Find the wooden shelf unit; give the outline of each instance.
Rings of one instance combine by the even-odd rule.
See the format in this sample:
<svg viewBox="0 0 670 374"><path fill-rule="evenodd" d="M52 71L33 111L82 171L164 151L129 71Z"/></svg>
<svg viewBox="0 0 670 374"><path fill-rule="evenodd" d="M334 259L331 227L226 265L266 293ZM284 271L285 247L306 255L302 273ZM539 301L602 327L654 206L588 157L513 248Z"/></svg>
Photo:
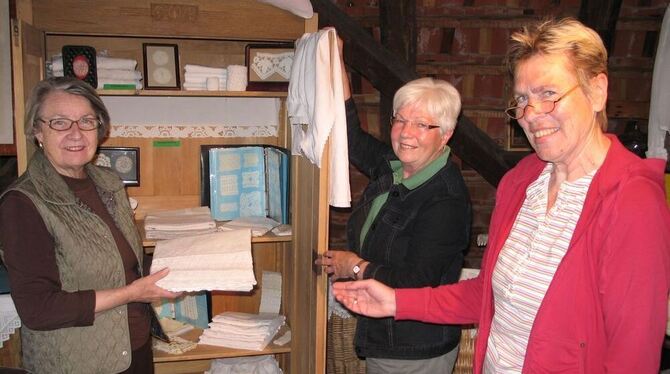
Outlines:
<svg viewBox="0 0 670 374"><path fill-rule="evenodd" d="M23 173L36 146L26 141L22 128L25 115L25 100L36 83L45 77L45 61L67 44L94 46L99 51L106 50L110 57L131 58L138 61L137 71L142 71L142 42L174 43L179 45L180 75L185 64L220 66L244 63L244 48L248 43L296 41L303 33L317 31L317 16L306 20L269 5L249 0L182 0L177 3L167 0L15 0L12 39L13 76L15 111L15 127L19 173ZM254 271L259 281L263 270L279 271L283 274L282 313L287 316L287 324L291 327L292 341L283 347L271 346L263 352L247 351L201 346L189 354L172 356L156 353L155 366L157 373L193 373L207 370L210 359L271 353L275 355L285 373L325 373L326 301L327 276L313 266L315 256L326 251L328 234L327 171L318 169L304 158L291 156L291 215L292 237L264 236L253 240ZM147 211L185 208L199 206L199 162L200 146L206 144L265 144L290 148L290 133L286 116L286 92L233 92L165 90L98 90L103 96L210 97L280 98L282 108L278 114L280 126L277 136L242 137L179 138L174 147L157 147L154 142L163 138L120 137L105 139L104 146L135 147L140 149L141 186L128 188L128 193L140 203L135 217L141 220ZM259 291L247 293L213 292L212 312L224 311L257 312L259 303ZM146 239L143 244L149 248L156 243Z"/></svg>

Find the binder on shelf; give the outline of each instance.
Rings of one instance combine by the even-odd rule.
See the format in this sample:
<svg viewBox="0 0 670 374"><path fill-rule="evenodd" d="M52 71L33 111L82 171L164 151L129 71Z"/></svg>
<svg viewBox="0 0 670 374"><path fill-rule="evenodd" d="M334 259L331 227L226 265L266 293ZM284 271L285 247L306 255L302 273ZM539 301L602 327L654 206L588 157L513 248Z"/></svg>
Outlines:
<svg viewBox="0 0 670 374"><path fill-rule="evenodd" d="M210 145L202 145L201 150L201 205L209 206L214 220L230 220L242 217L269 217L280 223L289 223L289 156L288 151L277 147L266 145L226 145L222 146Z"/></svg>

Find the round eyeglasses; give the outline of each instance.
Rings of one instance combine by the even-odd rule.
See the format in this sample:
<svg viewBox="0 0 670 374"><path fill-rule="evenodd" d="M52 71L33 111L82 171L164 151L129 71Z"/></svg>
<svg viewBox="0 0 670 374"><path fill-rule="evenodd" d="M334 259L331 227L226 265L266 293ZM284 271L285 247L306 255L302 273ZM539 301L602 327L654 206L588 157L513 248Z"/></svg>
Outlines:
<svg viewBox="0 0 670 374"><path fill-rule="evenodd" d="M524 117L526 112L527 108L532 107L537 114L546 114L550 113L554 110L557 103L567 96L577 88L580 86L578 84L567 91L561 96L555 100L545 100L538 102L534 104L528 104L521 106L514 106L506 109L505 112L508 117L515 120L518 120Z"/></svg>
<svg viewBox="0 0 670 374"><path fill-rule="evenodd" d="M426 132L433 129L440 128L440 125L433 125L425 123L421 121L414 121L406 120L395 116L390 119L390 124L392 128L399 127L403 127L408 124L418 130L422 132Z"/></svg>
<svg viewBox="0 0 670 374"><path fill-rule="evenodd" d="M41 121L48 124L51 129L58 131L65 131L70 129L75 122L79 129L83 131L89 131L97 129L101 125L101 121L94 117L86 116L88 117L83 117L78 120L73 120L66 118L55 118L48 120L42 119L38 119Z"/></svg>

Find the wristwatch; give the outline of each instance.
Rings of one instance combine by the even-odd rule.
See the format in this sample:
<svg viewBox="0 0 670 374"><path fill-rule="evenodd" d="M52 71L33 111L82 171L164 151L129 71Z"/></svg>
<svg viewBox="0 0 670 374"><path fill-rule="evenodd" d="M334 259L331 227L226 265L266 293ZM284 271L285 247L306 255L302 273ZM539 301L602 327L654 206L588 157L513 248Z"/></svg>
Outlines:
<svg viewBox="0 0 670 374"><path fill-rule="evenodd" d="M360 265L361 265L367 260L361 259L360 261L353 266L352 271L354 275L354 279L358 279L358 274L360 273L361 269Z"/></svg>

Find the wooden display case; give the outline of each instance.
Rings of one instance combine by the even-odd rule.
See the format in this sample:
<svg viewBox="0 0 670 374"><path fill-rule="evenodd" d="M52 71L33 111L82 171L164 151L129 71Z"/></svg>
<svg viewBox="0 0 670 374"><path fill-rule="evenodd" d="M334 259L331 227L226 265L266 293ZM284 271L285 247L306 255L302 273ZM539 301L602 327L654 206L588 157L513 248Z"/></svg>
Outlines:
<svg viewBox="0 0 670 374"><path fill-rule="evenodd" d="M15 127L19 173L23 172L35 147L26 141L22 127L25 111L25 100L33 86L45 76L45 60L66 45L89 45L108 52L110 56L138 60L137 70L142 71L142 43L178 44L180 72L185 64L220 66L244 63L245 46L250 43L293 42L305 33L317 30L317 16L306 20L269 5L247 0L182 0L177 2L162 0L120 0L112 2L99 0L17 0L12 36L13 76L15 107ZM327 276L313 271L314 256L326 250L328 233L327 187L328 177L327 170L320 170L303 158L291 156L291 213L292 237L268 236L254 239L252 246L254 269L259 280L261 270L280 271L283 276L282 313L286 315L293 339L287 346L269 348L262 352L201 348L193 354L173 358L158 353L155 360L157 372L202 372L213 358L274 353L285 373L325 373L326 301ZM158 147L155 142L161 139L148 137L109 137L103 145L113 147L135 147L140 150L141 186L127 188L130 195L139 201L136 217L140 220L148 211L193 207L199 205L199 151L202 144L266 144L291 148L286 115L286 92L224 92L165 90L133 90L119 91L99 90L102 96L126 96L140 100L144 97L156 97L177 100L181 98L279 98L282 109L277 113L280 125L276 136L244 137L189 137L173 139L178 146ZM232 311L257 312L260 296L255 291L247 294L219 292L213 295L212 312ZM150 241L144 241L147 248L155 244Z"/></svg>

